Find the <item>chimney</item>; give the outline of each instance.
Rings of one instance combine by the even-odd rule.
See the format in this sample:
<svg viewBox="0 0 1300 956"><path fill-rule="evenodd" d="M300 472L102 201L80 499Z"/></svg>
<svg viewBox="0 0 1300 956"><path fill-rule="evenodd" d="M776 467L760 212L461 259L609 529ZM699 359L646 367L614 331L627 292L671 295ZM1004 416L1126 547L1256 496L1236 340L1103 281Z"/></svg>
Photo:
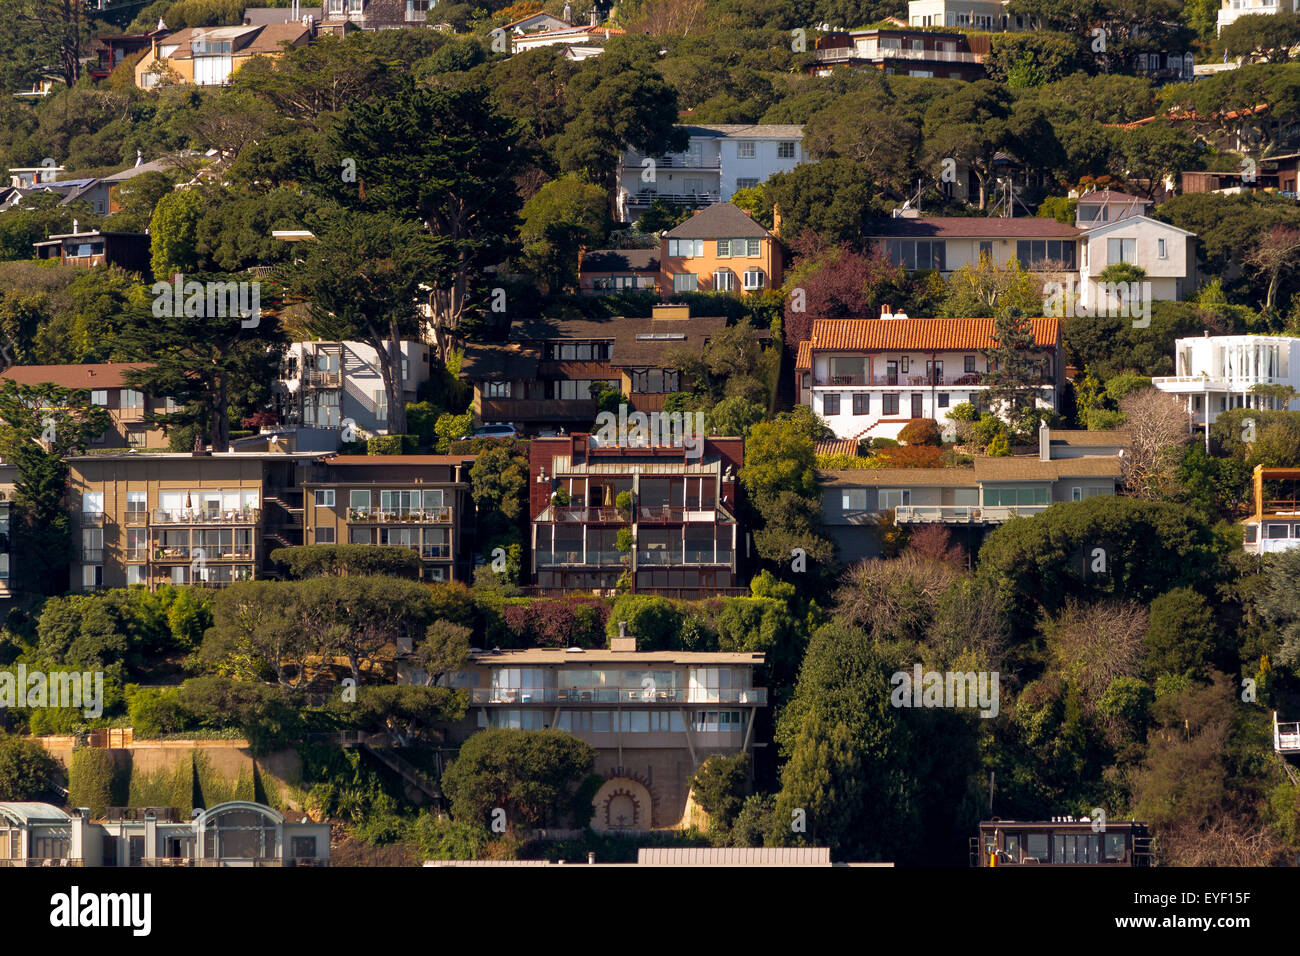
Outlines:
<svg viewBox="0 0 1300 956"><path fill-rule="evenodd" d="M593 5L590 15L590 26L594 27L598 26L599 20L599 16L597 8Z"/></svg>
<svg viewBox="0 0 1300 956"><path fill-rule="evenodd" d="M781 234L782 220L781 208L779 203L774 203L773 210L773 224L772 231L773 235L779 238Z"/></svg>
<svg viewBox="0 0 1300 956"><path fill-rule="evenodd" d="M610 650L620 652L636 652L636 642L635 637L627 634L627 621L619 621L619 636L610 639Z"/></svg>
<svg viewBox="0 0 1300 956"><path fill-rule="evenodd" d="M1045 462L1051 460L1050 443L1050 428L1045 420L1040 423L1038 436L1039 442L1039 460Z"/></svg>
<svg viewBox="0 0 1300 956"><path fill-rule="evenodd" d="M880 318L881 320L892 318L892 310L890 304L882 304Z"/></svg>

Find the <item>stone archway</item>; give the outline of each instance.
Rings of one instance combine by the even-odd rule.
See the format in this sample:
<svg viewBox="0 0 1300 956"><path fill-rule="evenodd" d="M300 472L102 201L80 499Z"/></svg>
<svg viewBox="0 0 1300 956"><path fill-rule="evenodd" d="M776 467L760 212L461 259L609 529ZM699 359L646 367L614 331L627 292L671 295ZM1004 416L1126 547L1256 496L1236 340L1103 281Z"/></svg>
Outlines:
<svg viewBox="0 0 1300 956"><path fill-rule="evenodd" d="M620 830L646 830L652 827L653 796L645 784L629 777L615 776L605 781L593 800L595 811L591 824L596 831Z"/></svg>

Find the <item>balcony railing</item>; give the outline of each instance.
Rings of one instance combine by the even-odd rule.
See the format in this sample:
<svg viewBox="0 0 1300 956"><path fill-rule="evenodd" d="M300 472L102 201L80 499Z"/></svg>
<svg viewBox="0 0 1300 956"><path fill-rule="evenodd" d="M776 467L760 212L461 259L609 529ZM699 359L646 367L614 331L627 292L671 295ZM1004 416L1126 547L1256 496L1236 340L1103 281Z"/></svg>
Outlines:
<svg viewBox="0 0 1300 956"><path fill-rule="evenodd" d="M1010 506L969 506L917 505L899 506L894 509L896 523L942 523L975 524L1001 523L1017 517L1031 516L1045 511L1050 505L1038 505Z"/></svg>
<svg viewBox="0 0 1300 956"><path fill-rule="evenodd" d="M347 519L350 523L365 524L443 524L450 523L452 518L450 505L439 508L427 509L418 511L400 512L365 509L348 509Z"/></svg>
<svg viewBox="0 0 1300 956"><path fill-rule="evenodd" d="M103 561L104 550L101 548L83 548L81 554L81 561L84 563L92 563L97 564Z"/></svg>
<svg viewBox="0 0 1300 956"><path fill-rule="evenodd" d="M14 859L0 859L0 868L63 867L84 867L84 860L77 858L16 858Z"/></svg>
<svg viewBox="0 0 1300 956"><path fill-rule="evenodd" d="M641 190L627 198L631 206L646 206L658 200L675 205L698 206L706 206L721 202L720 192L670 192L650 190Z"/></svg>
<svg viewBox="0 0 1300 956"><path fill-rule="evenodd" d="M310 370L305 374L307 385L311 387L330 388L337 388L342 386L342 371L326 371Z"/></svg>
<svg viewBox="0 0 1300 956"><path fill-rule="evenodd" d="M560 506L552 507L552 517L554 521L569 523L616 524L626 524L630 519L630 514L622 512L615 508L602 507Z"/></svg>
<svg viewBox="0 0 1300 956"><path fill-rule="evenodd" d="M104 525L104 513L101 511L82 511L80 520L82 527L98 527Z"/></svg>
<svg viewBox="0 0 1300 956"><path fill-rule="evenodd" d="M873 376L859 375L820 377L814 380L814 387L866 387L870 386L933 387L954 386L977 387L984 385L988 373L964 373L957 375L913 375L903 374L891 375L887 374ZM1050 378L1040 377L1028 383L1041 387L1049 386L1055 384Z"/></svg>
<svg viewBox="0 0 1300 956"><path fill-rule="evenodd" d="M157 525L186 525L245 524L250 525L259 523L261 518L261 509L248 509L219 511L186 509L182 510L171 510L155 509L153 513L153 523Z"/></svg>
<svg viewBox="0 0 1300 956"><path fill-rule="evenodd" d="M596 704L603 703L632 703L748 704L761 705L767 704L767 688L694 689L686 688L651 688L637 686L633 687L572 688L470 688L470 704L521 704L566 703Z"/></svg>
<svg viewBox="0 0 1300 956"><path fill-rule="evenodd" d="M451 550L449 545L423 545L420 551L421 557L425 559L442 560L451 558Z"/></svg>
<svg viewBox="0 0 1300 956"><path fill-rule="evenodd" d="M143 510L125 512L122 519L122 524L126 526L143 526L148 524L148 512Z"/></svg>

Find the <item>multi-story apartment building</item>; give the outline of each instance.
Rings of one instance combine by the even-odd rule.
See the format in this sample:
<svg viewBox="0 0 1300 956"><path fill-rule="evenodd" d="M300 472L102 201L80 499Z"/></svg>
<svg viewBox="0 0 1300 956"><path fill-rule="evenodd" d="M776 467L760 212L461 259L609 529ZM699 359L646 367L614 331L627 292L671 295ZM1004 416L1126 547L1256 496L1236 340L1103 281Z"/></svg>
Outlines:
<svg viewBox="0 0 1300 956"><path fill-rule="evenodd" d="M268 554L276 548L302 544L303 513L297 468L317 454L156 454L131 452L117 455L94 455L70 458L69 486L77 549L69 587L84 590L142 585L152 588L162 583L223 585L275 573Z"/></svg>
<svg viewBox="0 0 1300 956"><path fill-rule="evenodd" d="M1010 519L1038 514L1057 502L1081 501L1099 495L1114 495L1123 475L1123 457L1129 441L1124 433L1051 431L1044 425L1039 434L1040 450L1038 457L978 458L970 468L918 468L820 471L823 521L836 546L840 560L846 563L881 556L879 529L882 517L891 513L897 525L941 524L948 527L973 555L986 532Z"/></svg>
<svg viewBox="0 0 1300 956"><path fill-rule="evenodd" d="M743 438L700 438L696 458L683 446L649 443L636 447L603 446L595 436L579 433L568 437L533 439L530 450L532 574L537 588L544 594L574 591L611 592L626 573L635 592L666 594L690 599L729 593L744 593L738 573L743 542L737 507L737 475L743 464Z"/></svg>
<svg viewBox="0 0 1300 956"><path fill-rule="evenodd" d="M796 363L797 401L810 406L843 439L894 438L912 418L933 418L944 428L952 428L948 415L953 407L966 401L985 409L990 361L986 352L994 347L994 319L920 319L885 311L878 320L815 320L810 339L800 345ZM1054 318L1033 318L1030 322L1035 342L1040 350L1037 404L1044 408L1058 408L1062 370L1060 321Z"/></svg>
<svg viewBox="0 0 1300 956"><path fill-rule="evenodd" d="M619 390L633 410L647 412L661 409L667 397L689 386L671 363L680 351L701 352L709 339L726 325L725 316L691 316L687 306L655 306L650 319L619 317L603 320L571 319L535 319L516 322L505 345L470 345L466 350L462 374L474 387L473 412L480 423L509 423L529 433L590 428L597 413L595 396L605 389Z"/></svg>
<svg viewBox="0 0 1300 956"><path fill-rule="evenodd" d="M1280 12L1300 13L1300 0L1222 0L1217 15L1216 33L1244 16L1261 15L1274 15Z"/></svg>
<svg viewBox="0 0 1300 956"><path fill-rule="evenodd" d="M684 206L701 207L730 200L739 189L756 187L775 173L789 171L805 159L802 144L802 125L703 125L682 127L689 136L688 145L683 152L651 157L630 149L623 156L618 173L624 220L634 218L657 199Z"/></svg>
<svg viewBox="0 0 1300 956"><path fill-rule="evenodd" d="M1220 413L1237 408L1300 410L1300 400L1292 400L1284 405L1278 396L1254 392L1256 386L1288 386L1300 392L1300 337L1243 335L1211 336L1206 332L1205 336L1179 339L1175 342L1175 375L1155 377L1152 382L1156 388L1184 400L1188 412L1202 429L1213 425Z"/></svg>
<svg viewBox="0 0 1300 956"><path fill-rule="evenodd" d="M387 434L389 417L388 399L376 350L366 343L347 341L310 341L290 343L282 360L280 376L272 389L281 423L319 428L343 428L349 420L360 434ZM430 348L418 341L399 342L403 403L418 402L418 390L430 375Z"/></svg>
<svg viewBox="0 0 1300 956"><path fill-rule="evenodd" d="M11 380L25 385L52 384L63 388L89 391L91 402L108 410L112 425L102 436L91 439L90 447L95 449L128 448L143 450L167 448L168 441L161 429L148 426L145 413L162 414L170 409L168 401L131 389L125 382L125 372L151 367L149 363L99 363L76 365L12 366L0 374L0 380Z"/></svg>
<svg viewBox="0 0 1300 956"><path fill-rule="evenodd" d="M1252 515L1244 520L1244 549L1249 553L1261 555L1286 551L1300 547L1300 495L1297 490L1300 479L1300 468L1274 468L1257 465L1253 473L1253 490L1254 506Z"/></svg>
<svg viewBox="0 0 1300 956"><path fill-rule="evenodd" d="M134 68L135 86L145 89L176 83L204 86L224 86L243 65L256 56L277 58L283 55L285 43L295 47L305 45L314 36L315 27L308 23L273 23L257 26L233 26L182 29L168 35L154 35L149 50Z"/></svg>
<svg viewBox="0 0 1300 956"><path fill-rule="evenodd" d="M472 568L470 541L473 515L468 472L475 457L457 455L368 456L330 455L302 465L299 485L303 493L305 544L361 544L395 546L417 551L421 560L421 578L427 581L470 580Z"/></svg>
<svg viewBox="0 0 1300 956"><path fill-rule="evenodd" d="M744 211L728 202L698 210L691 218L662 234L660 251L660 289L675 293L703 291L758 293L780 287L783 279L783 250L778 238L780 228L779 211L775 214L774 229L769 230Z"/></svg>
<svg viewBox="0 0 1300 956"><path fill-rule="evenodd" d="M755 671L765 663L762 653L636 651L634 637L611 638L611 650L539 649L474 652L465 671L453 675L450 684L467 688L471 706L466 718L450 732L456 742L483 728L560 729L582 739L597 750L595 771L606 779L594 798L594 830L645 830L679 825L686 813L691 777L708 756L752 752L756 714L768 703L766 689L754 686Z"/></svg>
<svg viewBox="0 0 1300 956"><path fill-rule="evenodd" d="M968 37L961 32L945 33L929 30L875 28L830 34L818 39L815 52L816 62L808 68L814 75L827 76L837 67L867 66L889 75L975 80L985 77L983 62L987 44L977 53Z"/></svg>

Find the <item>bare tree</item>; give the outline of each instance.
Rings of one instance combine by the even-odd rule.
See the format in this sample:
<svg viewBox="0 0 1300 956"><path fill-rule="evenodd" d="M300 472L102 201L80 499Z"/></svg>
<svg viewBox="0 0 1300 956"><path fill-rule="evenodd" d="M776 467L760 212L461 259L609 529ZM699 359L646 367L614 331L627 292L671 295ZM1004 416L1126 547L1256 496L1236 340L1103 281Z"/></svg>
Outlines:
<svg viewBox="0 0 1300 956"><path fill-rule="evenodd" d="M1259 239L1244 260L1245 264L1267 278L1268 282L1265 300L1265 309L1274 309L1278 289L1283 275L1300 265L1300 230L1280 225L1276 225Z"/></svg>
<svg viewBox="0 0 1300 956"><path fill-rule="evenodd" d="M1106 601L1088 604L1069 597L1062 610L1043 625L1050 650L1064 674L1080 689L1085 709L1092 710L1114 679L1137 674L1148 622L1147 610L1139 603Z"/></svg>
<svg viewBox="0 0 1300 956"><path fill-rule="evenodd" d="M1129 394L1120 401L1119 406L1126 419L1125 428L1131 438L1131 447L1124 459L1125 490L1135 497L1151 500L1162 497L1175 480L1181 449L1190 439L1191 416L1181 400L1153 388L1143 388Z"/></svg>
<svg viewBox="0 0 1300 956"><path fill-rule="evenodd" d="M701 22L706 6L705 0L649 0L642 8L641 14L628 24L629 33L647 33L653 35L677 35L686 36Z"/></svg>

